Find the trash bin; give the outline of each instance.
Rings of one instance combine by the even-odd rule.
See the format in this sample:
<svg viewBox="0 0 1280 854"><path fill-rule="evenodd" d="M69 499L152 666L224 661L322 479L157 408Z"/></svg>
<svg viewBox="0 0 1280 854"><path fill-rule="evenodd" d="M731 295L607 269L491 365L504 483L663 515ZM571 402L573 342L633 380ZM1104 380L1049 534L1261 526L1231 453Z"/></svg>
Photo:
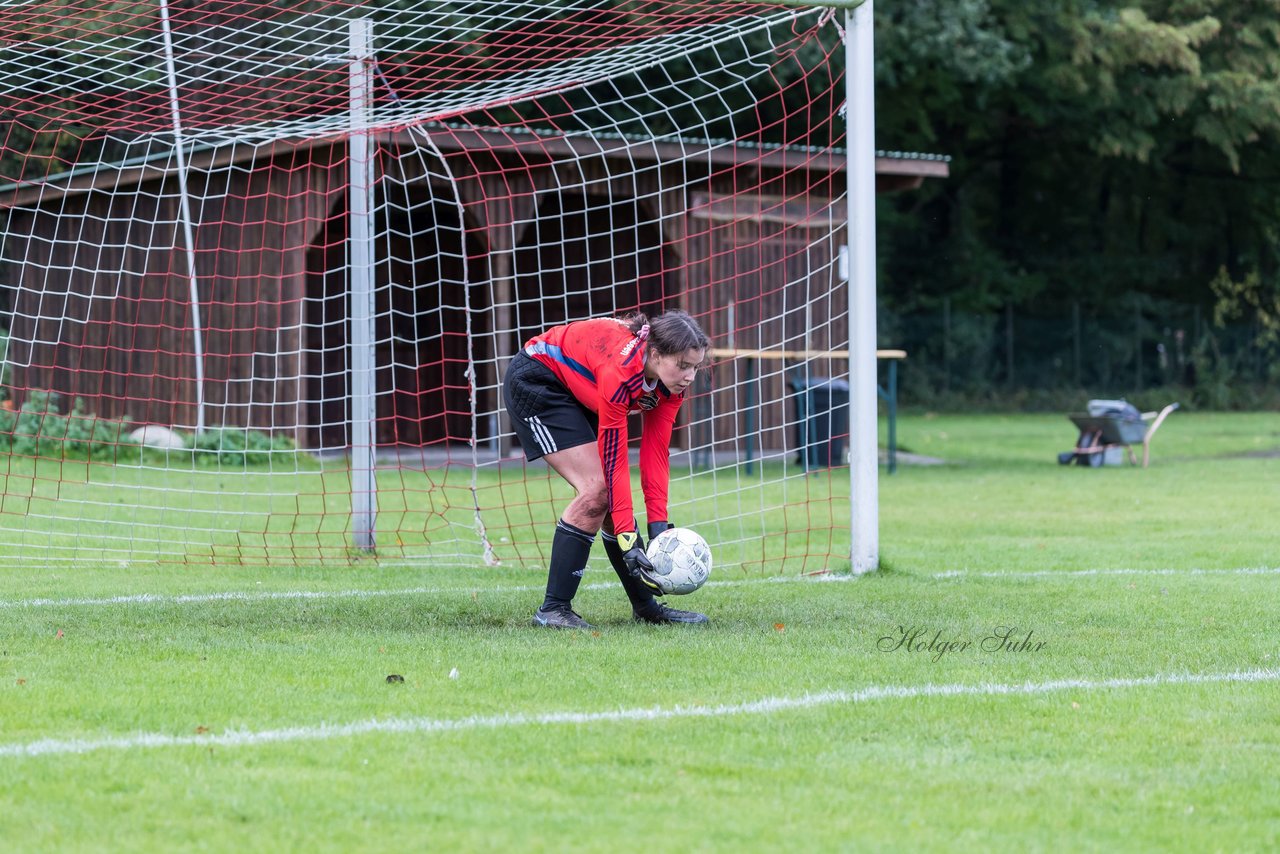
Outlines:
<svg viewBox="0 0 1280 854"><path fill-rule="evenodd" d="M796 430L798 453L797 461L807 468L826 468L844 463L844 449L848 428L849 385L846 381L821 377L802 377L791 380L790 385L795 393L797 415Z"/></svg>

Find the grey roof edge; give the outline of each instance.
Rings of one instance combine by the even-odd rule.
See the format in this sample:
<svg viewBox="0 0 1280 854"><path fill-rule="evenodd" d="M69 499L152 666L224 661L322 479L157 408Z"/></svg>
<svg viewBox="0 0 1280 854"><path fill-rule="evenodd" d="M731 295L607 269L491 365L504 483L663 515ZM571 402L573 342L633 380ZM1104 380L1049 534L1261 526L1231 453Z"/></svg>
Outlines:
<svg viewBox="0 0 1280 854"><path fill-rule="evenodd" d="M802 146L779 143L754 143L737 140L700 138L675 135L644 135L613 132L593 133L522 127L474 127L457 123L426 122L422 126L475 132L514 135L528 134L546 138L583 138L629 142L663 142L708 147L728 147L750 151L784 151L800 153L821 153L833 156L845 155L848 150L838 147ZM155 153L116 161L77 167L39 179L0 184L0 195L43 186L55 187L70 180L107 168L117 170L131 169L170 161L174 155L172 147ZM281 142L306 142L305 138L282 138L276 139L234 139L210 142L192 146L187 152L188 157L243 145L255 148ZM951 156L934 153L876 149L875 157L894 160L951 163ZM148 145L155 142L155 137L147 137ZM317 137L332 137L326 134Z"/></svg>

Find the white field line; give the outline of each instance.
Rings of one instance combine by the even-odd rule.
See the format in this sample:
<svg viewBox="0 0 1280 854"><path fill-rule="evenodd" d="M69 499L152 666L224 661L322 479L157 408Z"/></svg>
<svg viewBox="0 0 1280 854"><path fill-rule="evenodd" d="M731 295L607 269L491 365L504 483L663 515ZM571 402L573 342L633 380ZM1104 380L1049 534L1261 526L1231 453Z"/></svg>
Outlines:
<svg viewBox="0 0 1280 854"><path fill-rule="evenodd" d="M560 712L454 718L408 718L370 719L344 724L324 724L258 731L238 730L206 735L175 735L155 732L87 739L44 739L27 742L0 743L0 758L81 754L103 750L131 750L168 747L242 747L301 741L323 741L377 733L421 734L507 728L724 717L765 714L825 706L932 697L979 696L1027 696L1073 691L1092 691L1187 685L1272 682L1280 680L1280 670L1257 669L1224 673L1194 674L1161 674L1143 677L1099 680L1073 679L1015 684L928 684L913 686L871 686L853 691L836 690L793 697L773 697L737 704L635 708L596 712Z"/></svg>
<svg viewBox="0 0 1280 854"><path fill-rule="evenodd" d="M225 602L246 603L250 602L287 600L366 599L420 595L465 594L474 592L490 594L545 592L545 583L534 585L513 586L501 585L483 585L451 587L417 587L393 589L353 589L329 591L236 591L190 594L140 594L87 598L0 600L0 610L49 607L168 604L183 604ZM812 576L782 576L754 579L743 579L708 582L706 587L713 587L787 583L826 583L856 580L860 576L825 574ZM600 582L582 585L581 590L618 589L617 580L610 582Z"/></svg>
<svg viewBox="0 0 1280 854"><path fill-rule="evenodd" d="M233 591L185 594L138 594L103 597L68 598L40 598L20 600L0 600L0 611L52 607L89 607L119 605L161 605L227 602L238 603L343 599L365 599L480 592L488 594L544 592L545 584L516 586L503 585L460 587L418 587L391 589L354 589L327 591L286 590L282 591ZM1280 575L1280 566L1230 569L1109 569L1022 571L947 571L921 577L941 580L1061 578L1123 576ZM833 573L808 575L726 580L708 582L708 588L787 583L835 583L857 581L865 576ZM588 590L616 589L616 582L598 582L584 585L581 589Z"/></svg>
<svg viewBox="0 0 1280 854"><path fill-rule="evenodd" d="M1095 569L1073 570L1011 571L949 571L932 574L930 577L938 579L959 579L970 578L997 579L1085 577L1096 576L1160 576L1241 575L1261 575L1280 574L1280 567L1248 567L1242 568L1208 569Z"/></svg>

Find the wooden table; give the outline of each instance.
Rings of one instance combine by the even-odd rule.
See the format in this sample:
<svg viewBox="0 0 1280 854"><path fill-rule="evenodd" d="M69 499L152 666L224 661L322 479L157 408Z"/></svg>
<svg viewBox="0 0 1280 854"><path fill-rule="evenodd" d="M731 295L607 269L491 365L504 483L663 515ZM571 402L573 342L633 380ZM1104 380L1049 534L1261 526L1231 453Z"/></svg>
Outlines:
<svg viewBox="0 0 1280 854"><path fill-rule="evenodd" d="M722 348L711 348L709 355L713 360L745 359L746 381L746 437L746 473L752 473L754 454L755 410L757 386L755 364L757 360L774 361L811 361L817 359L836 359L848 362L849 350L806 350ZM888 473L896 473L896 429L898 370L898 362L908 357L906 351L894 349L876 350L877 359L889 362L887 387L877 384L878 395L886 403L888 419ZM802 449L802 459L807 470L809 460L808 447Z"/></svg>

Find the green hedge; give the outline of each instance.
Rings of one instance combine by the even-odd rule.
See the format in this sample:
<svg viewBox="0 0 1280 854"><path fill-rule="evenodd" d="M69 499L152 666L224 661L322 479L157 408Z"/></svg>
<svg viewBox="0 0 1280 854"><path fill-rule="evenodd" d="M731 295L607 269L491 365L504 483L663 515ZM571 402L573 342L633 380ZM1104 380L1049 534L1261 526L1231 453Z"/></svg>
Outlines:
<svg viewBox="0 0 1280 854"><path fill-rule="evenodd" d="M63 413L61 394L45 391L30 391L20 409L0 406L0 450L18 456L136 463L145 461L159 464L180 462L209 467L240 467L268 465L281 454L295 454L298 449L292 440L260 431L235 428L210 428L197 435L179 433L187 446L182 449L165 450L146 448L129 437L138 426L129 419L108 419L89 412L83 399L76 398L70 412Z"/></svg>

